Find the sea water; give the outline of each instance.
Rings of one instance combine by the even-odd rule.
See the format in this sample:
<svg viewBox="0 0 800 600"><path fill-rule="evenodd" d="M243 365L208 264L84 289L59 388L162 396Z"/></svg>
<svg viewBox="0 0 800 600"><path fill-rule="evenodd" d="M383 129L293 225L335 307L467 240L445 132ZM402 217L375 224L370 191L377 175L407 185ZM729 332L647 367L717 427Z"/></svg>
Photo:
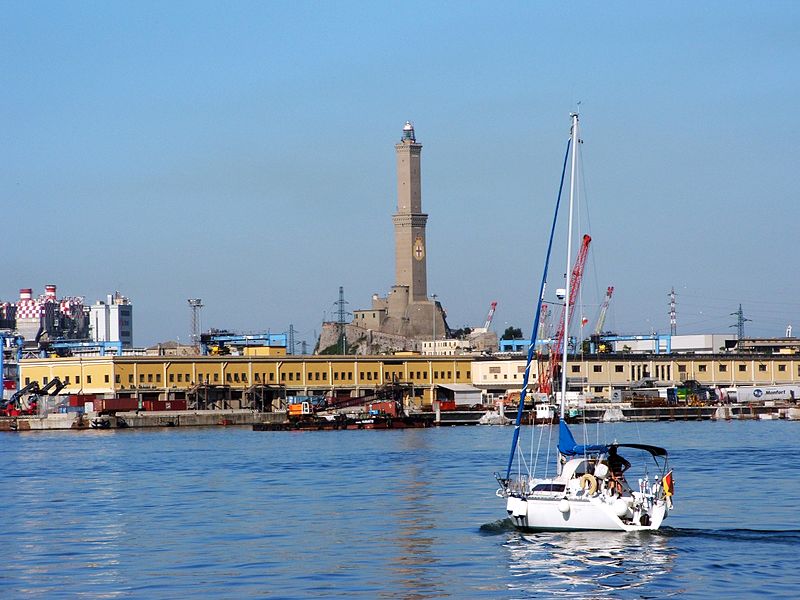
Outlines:
<svg viewBox="0 0 800 600"><path fill-rule="evenodd" d="M667 446L675 473L675 508L660 531L653 533L519 533L510 525L492 473L505 469L512 427L459 427L390 431L254 432L245 428L171 429L0 434L0 490L4 508L0 539L0 597L99 598L267 597L272 598L358 597L371 598L524 598L797 597L800 581L795 560L800 550L800 422L734 421L587 425L589 437ZM549 429L523 427L522 443L539 451L539 460L545 462Z"/></svg>

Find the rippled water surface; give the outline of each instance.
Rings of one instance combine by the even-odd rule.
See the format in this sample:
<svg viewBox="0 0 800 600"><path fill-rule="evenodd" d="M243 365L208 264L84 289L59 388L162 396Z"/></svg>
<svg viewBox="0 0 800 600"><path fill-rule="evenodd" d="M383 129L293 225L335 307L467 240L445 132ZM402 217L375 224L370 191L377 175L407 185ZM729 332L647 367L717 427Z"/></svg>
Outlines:
<svg viewBox="0 0 800 600"><path fill-rule="evenodd" d="M483 427L388 431L255 432L242 428L136 430L0 434L0 484L5 511L0 537L4 565L0 572L0 597L175 598L193 595L209 597L536 598L797 597L800 579L795 561L800 548L800 441L800 422L673 423L599 425L602 439L660 444L670 449L676 484L675 510L658 533L620 534L603 532L520 534L509 525L491 473L504 467L512 429Z"/></svg>

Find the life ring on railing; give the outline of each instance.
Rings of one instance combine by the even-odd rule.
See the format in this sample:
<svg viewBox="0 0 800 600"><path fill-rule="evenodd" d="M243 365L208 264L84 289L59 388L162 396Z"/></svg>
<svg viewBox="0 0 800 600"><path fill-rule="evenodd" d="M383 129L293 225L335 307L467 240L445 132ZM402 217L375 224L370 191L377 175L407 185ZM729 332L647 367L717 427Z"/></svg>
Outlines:
<svg viewBox="0 0 800 600"><path fill-rule="evenodd" d="M587 491L589 495L594 495L597 491L598 487L598 483L597 479L592 475L587 473L583 475L580 479L580 485L581 489L585 489L588 487Z"/></svg>

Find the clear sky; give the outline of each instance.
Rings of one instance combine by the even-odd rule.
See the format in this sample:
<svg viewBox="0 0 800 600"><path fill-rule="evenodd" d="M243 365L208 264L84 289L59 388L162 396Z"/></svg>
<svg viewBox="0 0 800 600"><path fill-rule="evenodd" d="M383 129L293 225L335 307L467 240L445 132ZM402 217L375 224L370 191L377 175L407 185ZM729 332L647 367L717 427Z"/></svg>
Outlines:
<svg viewBox="0 0 800 600"><path fill-rule="evenodd" d="M423 208L428 214L428 289L443 301L451 327L482 325L491 300L498 300L495 329L514 324L529 332L544 245L572 110L580 100L584 143L582 147L593 248L584 285L587 303L598 302L608 284L616 287L606 326L622 333L667 332L669 288L677 289L678 333L733 332L734 312L742 303L751 335L783 335L787 323L800 333L800 279L797 266L800 21L798 2L266 2L2 2L0 6L0 194L3 206L1 300L15 300L20 288L58 284L59 294L98 299L118 289L135 304L135 344L144 345L190 335L189 297L203 298L203 326L246 331L286 331L290 322L310 344L344 285L349 310L368 307L372 293L386 294L393 282L394 147L406 119L412 120L423 149Z"/></svg>

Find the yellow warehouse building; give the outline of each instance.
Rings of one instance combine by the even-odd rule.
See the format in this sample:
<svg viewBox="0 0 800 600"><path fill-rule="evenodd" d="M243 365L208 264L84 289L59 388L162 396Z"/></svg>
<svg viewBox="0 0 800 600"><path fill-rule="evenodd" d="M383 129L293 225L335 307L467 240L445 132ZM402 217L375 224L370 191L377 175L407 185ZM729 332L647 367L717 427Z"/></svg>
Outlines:
<svg viewBox="0 0 800 600"><path fill-rule="evenodd" d="M250 356L104 356L31 359L20 362L20 379L22 387L35 380L43 386L56 377L66 384L61 394L84 394L102 397L134 397L140 400L167 400L186 399L198 406L221 399L231 408L263 408L278 398L294 395L365 395L385 386L403 386L409 401L430 406L436 386L456 383L471 384L472 357L366 356L329 357L293 356L272 357Z"/></svg>

